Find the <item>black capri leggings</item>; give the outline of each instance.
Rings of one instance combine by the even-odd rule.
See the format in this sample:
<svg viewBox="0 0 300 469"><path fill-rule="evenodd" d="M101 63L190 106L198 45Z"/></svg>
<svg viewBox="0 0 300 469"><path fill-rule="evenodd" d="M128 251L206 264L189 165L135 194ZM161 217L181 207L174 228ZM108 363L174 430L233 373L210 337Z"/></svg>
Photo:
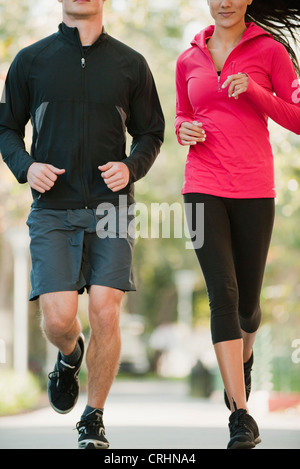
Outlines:
<svg viewBox="0 0 300 469"><path fill-rule="evenodd" d="M211 314L211 331L213 343L238 339L242 337L241 330L250 333L256 332L261 321L260 297L266 262L271 239L275 212L274 198L244 199L235 199L218 197L199 193L190 193L184 195L188 225L192 226L193 232L199 232L199 227L196 227L196 204L204 204L204 242L201 248L194 246L205 279Z"/></svg>

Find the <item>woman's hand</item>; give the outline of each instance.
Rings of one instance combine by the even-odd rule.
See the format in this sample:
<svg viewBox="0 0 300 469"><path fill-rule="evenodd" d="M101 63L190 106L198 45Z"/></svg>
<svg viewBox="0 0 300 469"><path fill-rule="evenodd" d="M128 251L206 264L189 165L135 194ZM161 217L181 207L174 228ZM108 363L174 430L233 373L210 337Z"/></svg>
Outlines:
<svg viewBox="0 0 300 469"><path fill-rule="evenodd" d="M205 132L202 128L203 123L199 123L196 121L192 122L183 122L180 127L178 133L179 138L183 146L184 145L195 145L200 142L204 142L206 140L206 136Z"/></svg>
<svg viewBox="0 0 300 469"><path fill-rule="evenodd" d="M248 88L249 83L249 79L247 75L242 73L240 73L229 76L222 86L222 88L226 88L229 85L228 93L229 97L233 97L237 100L239 95L246 92Z"/></svg>

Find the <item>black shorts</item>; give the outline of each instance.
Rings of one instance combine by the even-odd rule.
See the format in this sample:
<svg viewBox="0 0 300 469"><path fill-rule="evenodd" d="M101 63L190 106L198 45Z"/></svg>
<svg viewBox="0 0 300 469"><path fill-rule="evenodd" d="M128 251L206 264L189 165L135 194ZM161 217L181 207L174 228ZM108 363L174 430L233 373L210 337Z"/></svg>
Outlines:
<svg viewBox="0 0 300 469"><path fill-rule="evenodd" d="M95 209L58 210L32 208L27 221L31 240L30 247L32 264L31 273L31 290L29 300L32 301L36 299L42 294L61 291L77 291L82 294L85 289L92 285L101 285L125 291L136 291L132 262L134 243L134 215L128 213L126 208L113 207L107 211L98 215ZM122 217L122 224L118 223Z"/></svg>

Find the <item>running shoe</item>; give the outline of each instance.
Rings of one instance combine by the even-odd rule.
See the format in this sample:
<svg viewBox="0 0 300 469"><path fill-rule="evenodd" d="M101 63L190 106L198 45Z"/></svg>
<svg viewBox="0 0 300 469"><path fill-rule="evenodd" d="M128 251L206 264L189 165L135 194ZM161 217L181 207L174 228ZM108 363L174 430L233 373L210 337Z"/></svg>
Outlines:
<svg viewBox="0 0 300 469"><path fill-rule="evenodd" d="M65 414L71 411L74 407L78 399L79 393L79 379L78 377L84 354L84 336L81 334L78 341L82 351L81 358L75 366L72 366L64 362L60 351L58 352L57 361L55 364L54 371L48 374L49 379L48 384L48 395L51 406L57 412L61 414Z"/></svg>
<svg viewBox="0 0 300 469"><path fill-rule="evenodd" d="M234 402L235 411L230 415L229 420L230 440L228 444L227 449L251 449L261 442L261 440L257 424L253 418L249 415L245 409L237 409L236 403Z"/></svg>
<svg viewBox="0 0 300 469"><path fill-rule="evenodd" d="M244 379L245 383L246 399L248 401L251 391L251 373L254 359L253 352L249 360L245 363L244 364ZM225 403L229 410L230 410L230 406L228 398L225 389L224 391L224 397Z"/></svg>
<svg viewBox="0 0 300 469"><path fill-rule="evenodd" d="M78 443L78 449L105 449L109 448L109 443L107 439L106 440L105 430L103 422L103 414L100 410L96 409L84 416L76 425L79 434Z"/></svg>

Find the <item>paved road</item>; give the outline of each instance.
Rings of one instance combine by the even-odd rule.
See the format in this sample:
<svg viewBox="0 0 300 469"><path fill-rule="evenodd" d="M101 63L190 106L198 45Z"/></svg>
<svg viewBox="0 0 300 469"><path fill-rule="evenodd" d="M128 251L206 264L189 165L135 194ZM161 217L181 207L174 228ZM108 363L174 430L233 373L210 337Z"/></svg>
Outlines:
<svg viewBox="0 0 300 469"><path fill-rule="evenodd" d="M208 400L190 397L185 384L176 382L138 381L118 381L114 384L105 409L105 423L111 450L134 449L182 449L225 449L228 441L228 411L221 400ZM56 414L49 406L23 415L0 418L0 449L77 449L77 432L75 426L80 417L86 401L83 394L72 412L66 415ZM262 440L257 449L300 449L300 414L295 411L280 413L267 413L263 404L263 396L257 394L252 397L252 414L259 424Z"/></svg>

